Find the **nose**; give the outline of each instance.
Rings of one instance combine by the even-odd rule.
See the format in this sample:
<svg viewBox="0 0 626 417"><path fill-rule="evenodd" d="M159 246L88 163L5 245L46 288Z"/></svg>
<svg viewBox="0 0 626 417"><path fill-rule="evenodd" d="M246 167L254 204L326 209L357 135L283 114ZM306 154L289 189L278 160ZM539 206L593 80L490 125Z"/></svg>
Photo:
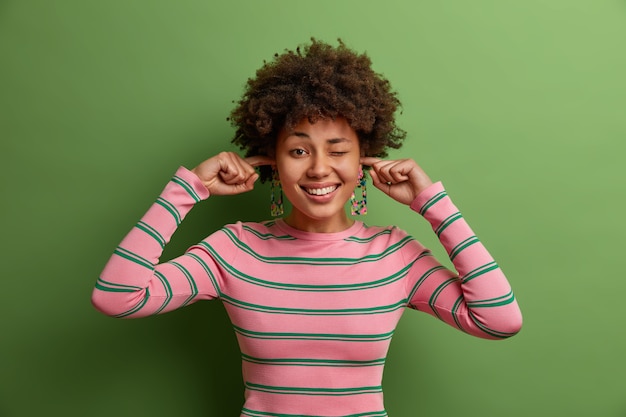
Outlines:
<svg viewBox="0 0 626 417"><path fill-rule="evenodd" d="M307 171L307 175L312 178L321 178L325 177L329 175L332 169L329 160L323 155L318 155L310 157L310 165Z"/></svg>

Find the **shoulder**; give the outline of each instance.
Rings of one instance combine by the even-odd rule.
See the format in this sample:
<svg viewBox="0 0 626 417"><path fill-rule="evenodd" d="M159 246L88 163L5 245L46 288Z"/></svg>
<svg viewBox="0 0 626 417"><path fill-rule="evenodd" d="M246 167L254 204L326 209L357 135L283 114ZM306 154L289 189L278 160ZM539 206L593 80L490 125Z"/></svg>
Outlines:
<svg viewBox="0 0 626 417"><path fill-rule="evenodd" d="M363 238L369 238L369 239L382 237L386 237L389 239L403 239L410 236L407 232L402 229L392 225L384 226L374 226L368 225L364 223L362 228L358 232L356 236Z"/></svg>
<svg viewBox="0 0 626 417"><path fill-rule="evenodd" d="M413 242L417 242L411 235L404 230L393 225L385 226L370 226L365 224L357 232L345 240L357 243L366 244L377 248L401 245L405 245Z"/></svg>
<svg viewBox="0 0 626 417"><path fill-rule="evenodd" d="M196 246L212 253L237 253L242 250L246 251L255 250L267 244L267 241L272 239L273 233L271 224L264 222L246 222L238 221L238 222L225 225L205 238Z"/></svg>
<svg viewBox="0 0 626 417"><path fill-rule="evenodd" d="M276 239L281 240L294 238L282 232L279 227L276 226L276 220L267 220L269 221L257 222L245 222L239 221L235 223L229 224L222 227L221 231L242 240L263 240L263 241Z"/></svg>
<svg viewBox="0 0 626 417"><path fill-rule="evenodd" d="M424 247L412 236L404 230L396 226L374 226L364 225L358 232L346 239L345 247L349 249L354 256L372 261L376 261L377 267L382 269L404 267L409 262L418 256L424 251Z"/></svg>

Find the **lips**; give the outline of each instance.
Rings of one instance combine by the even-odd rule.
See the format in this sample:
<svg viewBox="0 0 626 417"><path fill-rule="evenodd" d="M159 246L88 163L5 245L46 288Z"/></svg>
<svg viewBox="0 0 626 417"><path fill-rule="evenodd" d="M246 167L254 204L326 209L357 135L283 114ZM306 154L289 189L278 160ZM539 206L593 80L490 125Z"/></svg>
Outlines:
<svg viewBox="0 0 626 417"><path fill-rule="evenodd" d="M333 186L318 187L312 188L314 187L302 187L304 191L311 195L319 196L323 196L331 193L337 189L339 187L336 185L331 185Z"/></svg>

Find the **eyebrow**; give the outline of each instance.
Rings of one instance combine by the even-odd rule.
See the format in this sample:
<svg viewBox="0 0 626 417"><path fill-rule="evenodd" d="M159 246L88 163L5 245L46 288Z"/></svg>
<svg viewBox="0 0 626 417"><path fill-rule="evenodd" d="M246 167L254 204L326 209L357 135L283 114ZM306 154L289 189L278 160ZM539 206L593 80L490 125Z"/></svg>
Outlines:
<svg viewBox="0 0 626 417"><path fill-rule="evenodd" d="M347 138L339 137L337 138L331 138L326 140L326 142L330 144L334 144L346 142L350 142ZM289 136L295 136L297 137L311 139L311 138L307 133L295 131Z"/></svg>

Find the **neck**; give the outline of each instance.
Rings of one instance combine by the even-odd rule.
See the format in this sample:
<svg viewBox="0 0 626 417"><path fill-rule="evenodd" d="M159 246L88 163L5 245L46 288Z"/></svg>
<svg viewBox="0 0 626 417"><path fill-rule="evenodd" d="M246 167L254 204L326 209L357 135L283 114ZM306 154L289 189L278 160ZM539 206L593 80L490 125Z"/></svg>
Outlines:
<svg viewBox="0 0 626 417"><path fill-rule="evenodd" d="M319 233L334 233L346 230L354 224L354 220L348 217L344 212L342 216L338 216L332 219L313 219L301 216L293 210L289 215L284 218L285 223L296 229L308 232Z"/></svg>

